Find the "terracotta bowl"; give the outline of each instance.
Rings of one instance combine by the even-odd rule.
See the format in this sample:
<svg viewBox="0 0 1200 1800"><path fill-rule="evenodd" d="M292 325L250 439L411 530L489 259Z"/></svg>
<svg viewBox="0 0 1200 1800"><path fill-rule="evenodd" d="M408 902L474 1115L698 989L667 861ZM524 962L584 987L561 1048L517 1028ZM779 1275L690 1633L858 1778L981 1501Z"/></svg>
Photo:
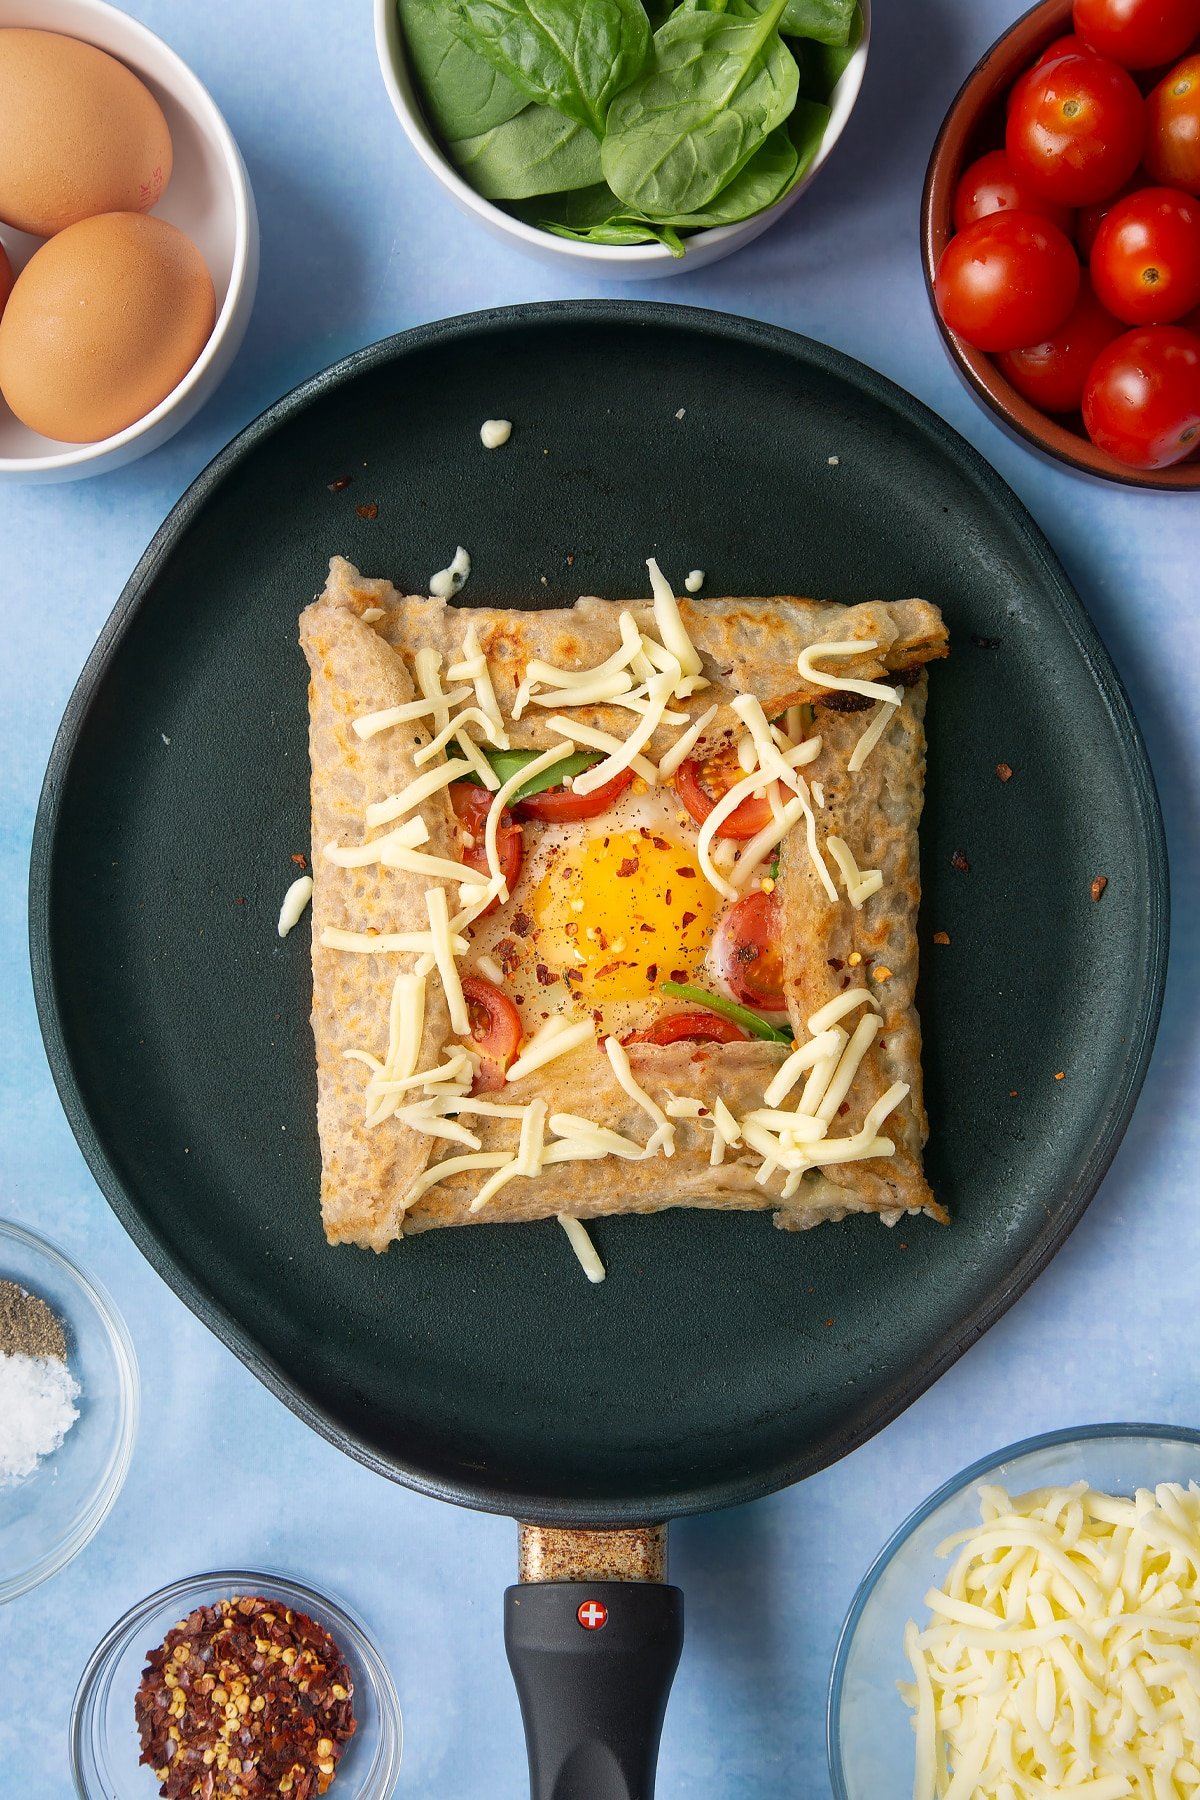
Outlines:
<svg viewBox="0 0 1200 1800"><path fill-rule="evenodd" d="M933 301L933 277L940 256L952 234L952 206L955 187L961 171L981 153L1002 145L1006 95L1014 81L1056 37L1071 31L1071 0L1041 0L989 49L966 80L947 113L931 154L922 199L921 236L925 276L930 301L946 350L963 380L1004 426L1044 454L1085 473L1131 486L1167 490L1200 490L1200 460L1194 455L1183 463L1161 470L1140 470L1121 463L1090 443L1078 418L1054 418L1039 411L1005 379L989 355L970 346L943 324Z"/></svg>

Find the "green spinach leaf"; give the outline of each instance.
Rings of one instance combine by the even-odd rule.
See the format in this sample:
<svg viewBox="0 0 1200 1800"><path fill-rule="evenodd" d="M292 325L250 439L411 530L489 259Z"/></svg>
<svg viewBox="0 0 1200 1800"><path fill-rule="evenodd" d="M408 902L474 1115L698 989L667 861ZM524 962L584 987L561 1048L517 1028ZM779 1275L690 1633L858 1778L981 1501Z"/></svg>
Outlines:
<svg viewBox="0 0 1200 1800"><path fill-rule="evenodd" d="M446 0L446 9L461 37L534 101L555 109L602 136L612 97L638 75L646 59L651 42L649 21L639 0L483 0Z"/></svg>
<svg viewBox="0 0 1200 1800"><path fill-rule="evenodd" d="M558 236L574 241L621 245L661 242L676 256L684 255L684 247L676 231L641 218L625 206L604 182L595 186L560 195L545 196L518 204L512 210L527 222Z"/></svg>
<svg viewBox="0 0 1200 1800"><path fill-rule="evenodd" d="M797 154L797 166L792 176L777 198L782 198L794 188L804 176L821 146L830 118L830 108L823 103L800 98L786 127Z"/></svg>
<svg viewBox="0 0 1200 1800"><path fill-rule="evenodd" d="M797 171L798 155L786 125L775 129L736 177L702 210L663 221L677 228L698 229L728 225L745 219L773 204L792 184Z"/></svg>
<svg viewBox="0 0 1200 1800"><path fill-rule="evenodd" d="M526 106L528 97L464 41L448 22L445 6L437 0L398 0L398 9L404 40L425 112L434 127L447 141L479 134L507 121Z"/></svg>
<svg viewBox="0 0 1200 1800"><path fill-rule="evenodd" d="M790 115L798 90L798 66L775 29L789 0L770 0L758 17L745 19L704 12L674 13L654 36L651 65L611 106L602 153L603 176L625 204L651 219L666 219L703 210L739 173L769 134Z"/></svg>
<svg viewBox="0 0 1200 1800"><path fill-rule="evenodd" d="M597 752L576 752L541 772L517 789L512 797L512 804L561 785L568 776L572 778L603 759ZM505 751L484 750L485 756L503 785L542 752L530 749ZM463 761L464 774L457 779L478 785L480 780Z"/></svg>
<svg viewBox="0 0 1200 1800"><path fill-rule="evenodd" d="M482 197L493 200L518 200L541 194L552 194L595 185L602 177L599 142L589 129L549 108L530 105L513 118L484 133L449 143L448 149L457 169Z"/></svg>
<svg viewBox="0 0 1200 1800"><path fill-rule="evenodd" d="M628 215L620 215L584 228L574 228L547 221L541 222L544 229L557 236L579 242L588 242L612 246L632 246L657 242L667 248L673 257L680 258L685 255L685 247L677 231L669 225L657 224Z"/></svg>
<svg viewBox="0 0 1200 1800"><path fill-rule="evenodd" d="M860 43L864 27L861 9L856 5L849 38L844 46L830 46L817 42L794 39L788 41L799 68L801 95L820 101L828 101L836 84L840 80Z"/></svg>
<svg viewBox="0 0 1200 1800"><path fill-rule="evenodd" d="M779 27L784 35L807 39L833 46L845 46L850 39L857 0L789 0Z"/></svg>

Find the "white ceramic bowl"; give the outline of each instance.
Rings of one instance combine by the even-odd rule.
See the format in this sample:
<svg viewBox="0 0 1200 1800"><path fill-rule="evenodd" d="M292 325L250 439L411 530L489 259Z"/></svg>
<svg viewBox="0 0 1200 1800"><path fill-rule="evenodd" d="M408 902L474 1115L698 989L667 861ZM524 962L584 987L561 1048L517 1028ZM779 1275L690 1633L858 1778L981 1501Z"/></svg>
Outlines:
<svg viewBox="0 0 1200 1800"><path fill-rule="evenodd" d="M58 1450L43 1458L27 1478L0 1486L0 1603L12 1600L63 1568L92 1538L114 1504L130 1467L139 1409L138 1369L130 1337L109 1296L55 1245L14 1223L0 1221L0 1276L45 1301L62 1320L67 1340L67 1366L79 1385L78 1416Z"/></svg>
<svg viewBox="0 0 1200 1800"><path fill-rule="evenodd" d="M249 180L239 149L211 96L182 60L146 27L102 0L0 0L0 27L34 27L82 39L113 55L140 76L162 106L174 142L174 169L168 188L154 212L179 227L196 243L212 274L218 311L213 332L199 359L177 387L143 419L112 436L92 444L72 445L52 441L20 424L0 398L0 477L62 482L128 463L165 442L194 415L223 379L245 335L257 284L259 252L258 220ZM15 271L21 270L41 241L2 226L0 236Z"/></svg>
<svg viewBox="0 0 1200 1800"><path fill-rule="evenodd" d="M663 245L611 246L573 242L527 224L477 194L448 161L424 116L407 63L396 0L374 0L376 47L384 82L397 116L416 154L461 209L496 236L550 263L572 263L596 275L618 280L654 278L692 271L723 258L758 237L788 211L814 181L843 132L861 88L868 55L871 26L870 0L860 0L864 23L863 36L831 97L831 117L820 148L799 184L781 201L739 224L699 231L688 238L685 257L674 257Z"/></svg>

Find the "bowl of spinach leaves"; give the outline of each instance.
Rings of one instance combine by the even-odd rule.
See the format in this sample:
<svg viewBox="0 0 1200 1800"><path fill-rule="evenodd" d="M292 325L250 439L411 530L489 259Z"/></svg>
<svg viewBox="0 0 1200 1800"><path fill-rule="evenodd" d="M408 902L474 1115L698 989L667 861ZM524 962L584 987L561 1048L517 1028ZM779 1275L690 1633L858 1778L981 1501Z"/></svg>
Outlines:
<svg viewBox="0 0 1200 1800"><path fill-rule="evenodd" d="M616 279L664 275L717 260L767 230L812 182L844 128L861 88L869 40L870 0L586 0L375 0L376 44L391 103L416 153L463 210L498 235L546 258L601 266Z"/></svg>

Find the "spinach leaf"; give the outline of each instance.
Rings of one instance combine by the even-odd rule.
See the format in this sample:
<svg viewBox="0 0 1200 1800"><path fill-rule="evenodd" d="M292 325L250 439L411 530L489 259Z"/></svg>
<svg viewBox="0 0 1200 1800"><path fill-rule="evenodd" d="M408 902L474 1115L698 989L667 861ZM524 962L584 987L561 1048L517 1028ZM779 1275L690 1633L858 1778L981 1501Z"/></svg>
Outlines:
<svg viewBox="0 0 1200 1800"><path fill-rule="evenodd" d="M658 242L668 249L673 257L680 258L685 255L685 247L676 230L668 224L657 224L628 215L619 215L585 228L579 229L544 221L543 228L552 234L573 241L588 242L613 246L633 246L647 243Z"/></svg>
<svg viewBox="0 0 1200 1800"><path fill-rule="evenodd" d="M798 99L792 115L788 122L787 130L797 154L797 167L778 197L782 198L794 188L804 176L822 144L830 116L828 105L806 99Z"/></svg>
<svg viewBox="0 0 1200 1800"><path fill-rule="evenodd" d="M515 116L527 103L526 95L461 39L447 21L445 9L437 0L398 0L398 10L405 44L425 112L434 128L447 140L479 134Z"/></svg>
<svg viewBox="0 0 1200 1800"><path fill-rule="evenodd" d="M641 71L650 47L650 25L640 0L461 0L445 0L446 9L461 37L536 102L555 109L602 136L612 97Z"/></svg>
<svg viewBox="0 0 1200 1800"><path fill-rule="evenodd" d="M850 38L857 0L789 0L779 28L784 35L807 39L833 46L845 46Z"/></svg>
<svg viewBox="0 0 1200 1800"><path fill-rule="evenodd" d="M794 1036L790 1026L775 1026L758 1014L726 998L699 987L671 982L659 983L661 993L713 1011L734 1021L753 1036L766 1040L791 1045Z"/></svg>
<svg viewBox="0 0 1200 1800"><path fill-rule="evenodd" d="M848 40L843 46L830 46L813 41L790 40L790 47L799 67L801 95L820 101L828 100L837 82L841 78L860 43L864 27L861 9L856 5Z"/></svg>
<svg viewBox="0 0 1200 1800"><path fill-rule="evenodd" d="M775 129L737 176L702 210L663 221L677 228L699 229L732 224L747 218L769 206L791 187L797 172L798 155L786 125Z"/></svg>
<svg viewBox="0 0 1200 1800"><path fill-rule="evenodd" d="M576 752L541 772L517 789L511 800L512 804L561 785L566 777L574 777L603 759L597 752ZM483 753L503 785L542 752L530 749L504 751L488 750ZM478 778L463 761L464 774L458 779L479 785Z"/></svg>
<svg viewBox="0 0 1200 1800"><path fill-rule="evenodd" d="M512 200L588 187L601 179L600 144L587 128L549 108L531 105L509 120L482 134L451 142L447 147L457 169L483 198L495 200Z"/></svg>
<svg viewBox="0 0 1200 1800"><path fill-rule="evenodd" d="M753 20L706 12L674 13L654 36L651 65L611 106L602 153L603 176L624 202L646 217L667 219L702 210L739 173L773 129L789 117L798 91L798 67L775 29L789 0L771 0Z"/></svg>

